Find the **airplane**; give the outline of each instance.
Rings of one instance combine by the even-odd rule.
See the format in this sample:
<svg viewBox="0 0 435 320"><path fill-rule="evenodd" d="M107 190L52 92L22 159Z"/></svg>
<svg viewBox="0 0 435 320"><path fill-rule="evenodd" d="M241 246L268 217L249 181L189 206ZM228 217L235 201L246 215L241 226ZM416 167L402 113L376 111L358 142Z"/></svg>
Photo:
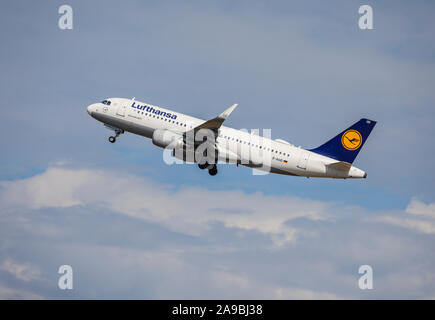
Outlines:
<svg viewBox="0 0 435 320"><path fill-rule="evenodd" d="M120 98L107 98L100 102L89 105L86 110L90 116L103 123L106 128L113 130L115 134L109 137L109 142L114 143L121 134L128 132L152 139L152 143L159 147L171 150L173 158L184 162L197 163L200 169L207 169L211 177L218 173L217 164L222 162L245 166L272 173L292 176L347 179L348 178L367 178L367 173L352 164L377 122L365 118L361 119L334 137L318 147L313 149L305 149L295 146L284 140L267 138L245 131L223 126L224 122L238 105L234 104L216 117L206 121L201 119L132 99Z"/></svg>

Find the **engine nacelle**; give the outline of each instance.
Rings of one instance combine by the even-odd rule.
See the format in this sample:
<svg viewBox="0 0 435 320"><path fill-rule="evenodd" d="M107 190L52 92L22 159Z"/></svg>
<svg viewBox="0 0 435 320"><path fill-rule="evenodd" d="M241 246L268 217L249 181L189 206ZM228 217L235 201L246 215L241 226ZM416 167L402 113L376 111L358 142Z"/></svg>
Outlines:
<svg viewBox="0 0 435 320"><path fill-rule="evenodd" d="M175 158L185 161L183 162L194 163L195 161L195 152L190 148L186 148L182 146L177 146L179 147L174 148L172 152L172 154Z"/></svg>
<svg viewBox="0 0 435 320"><path fill-rule="evenodd" d="M166 148L168 147L172 149L183 144L183 142L182 135L179 134L168 130L162 129L157 129L153 132L152 139L153 144L159 147Z"/></svg>

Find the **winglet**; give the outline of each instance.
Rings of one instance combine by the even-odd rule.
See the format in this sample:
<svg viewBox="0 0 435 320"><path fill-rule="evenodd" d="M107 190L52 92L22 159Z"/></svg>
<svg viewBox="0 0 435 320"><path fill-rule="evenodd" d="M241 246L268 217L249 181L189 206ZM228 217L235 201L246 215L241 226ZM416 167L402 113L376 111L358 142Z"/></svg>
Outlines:
<svg viewBox="0 0 435 320"><path fill-rule="evenodd" d="M218 130L221 126L222 124L231 113L238 105L239 104L234 104L223 112L218 116L210 120L209 120L194 128L195 131L201 129L205 129Z"/></svg>
<svg viewBox="0 0 435 320"><path fill-rule="evenodd" d="M232 106L227 109L218 116L218 118L220 118L224 120L227 118L238 105L239 104L233 104Z"/></svg>

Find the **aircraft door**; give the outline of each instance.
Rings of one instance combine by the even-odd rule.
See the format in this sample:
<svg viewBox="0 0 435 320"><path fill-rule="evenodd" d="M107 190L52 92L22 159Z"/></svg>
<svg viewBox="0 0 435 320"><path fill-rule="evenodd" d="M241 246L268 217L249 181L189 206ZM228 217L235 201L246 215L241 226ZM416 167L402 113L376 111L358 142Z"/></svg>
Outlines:
<svg viewBox="0 0 435 320"><path fill-rule="evenodd" d="M298 162L297 166L298 168L306 170L307 166L308 158L309 160L310 153L306 151L301 151L301 153Z"/></svg>
<svg viewBox="0 0 435 320"><path fill-rule="evenodd" d="M126 109L127 106L125 102L123 101L122 101L118 103L118 107L117 108L116 114L120 116L125 117Z"/></svg>

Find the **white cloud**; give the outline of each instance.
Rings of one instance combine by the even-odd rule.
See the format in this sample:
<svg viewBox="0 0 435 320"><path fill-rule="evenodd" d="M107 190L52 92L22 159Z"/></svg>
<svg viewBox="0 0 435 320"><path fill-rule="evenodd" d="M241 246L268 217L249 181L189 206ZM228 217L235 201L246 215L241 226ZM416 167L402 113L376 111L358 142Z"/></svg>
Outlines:
<svg viewBox="0 0 435 320"><path fill-rule="evenodd" d="M409 204L406 209L406 212L410 214L428 216L426 217L434 218L435 220L435 203L426 204L416 198L413 198Z"/></svg>
<svg viewBox="0 0 435 320"><path fill-rule="evenodd" d="M42 300L43 298L42 296L26 290L21 290L7 287L0 284L0 300L18 300L16 299L25 300Z"/></svg>
<svg viewBox="0 0 435 320"><path fill-rule="evenodd" d="M34 209L53 207L69 207L83 204L77 192L87 181L87 172L82 170L69 170L51 169L43 174L26 179L12 182L1 182L0 186L5 190L2 194L2 203L9 204L12 206L22 206Z"/></svg>
<svg viewBox="0 0 435 320"><path fill-rule="evenodd" d="M38 279L40 274L40 272L37 267L24 263L18 263L14 261L11 259L6 259L0 266L0 270L3 270L8 272L13 275L16 279L21 280L27 282Z"/></svg>
<svg viewBox="0 0 435 320"><path fill-rule="evenodd" d="M292 197L271 196L260 193L249 194L238 190L228 191L213 191L198 187L174 189L127 173L85 169L51 168L41 174L30 178L0 183L0 218L10 224L4 230L11 228L11 234L19 233L34 241L36 261L24 264L10 259L0 264L0 268L27 284L38 277L38 270L44 270L43 278L57 280L52 264L68 260L86 283L78 284L82 291L75 291L77 296L94 298L115 297L125 294L130 297L155 298L184 298L331 299L362 296L357 286L359 264L371 264L376 272L375 297L395 297L394 284L387 276L392 273L401 280L400 286L409 290L400 292L405 297L425 297L433 295L433 257L427 255L431 238L401 232L395 226L409 228L425 235L435 233L432 220L418 218L408 212L370 212L358 207L341 207L330 203ZM113 227L114 221L121 222L122 232L106 232L97 228ZM410 272L417 273L429 281L425 283L406 279ZM147 229L150 224L142 223L129 235L129 231L140 219L163 227ZM9 240L11 253L21 246ZM245 237L253 244L246 246L246 241L238 242L237 237ZM4 289L4 297L19 294ZM143 230L149 233L145 238L138 234ZM272 239L274 246L269 248L267 238ZM10 252L1 252L3 257L11 256ZM195 235L195 239L177 234ZM63 213L67 218L55 216ZM112 212L104 217L105 210Z"/></svg>
<svg viewBox="0 0 435 320"><path fill-rule="evenodd" d="M110 285L118 288L119 292L130 292L133 288L139 288L139 296L144 297L151 292L151 296L158 299L238 299L242 298L247 299L339 299L339 296L329 292L312 290L304 288L287 286L265 281L267 278L258 278L250 274L250 270L235 270L225 263L208 265L205 269L203 263L199 263L186 259L186 255L191 256L193 250L176 250L172 249L163 251L142 250L105 246L87 246L86 251L90 258L86 263L91 269L96 268L93 280L93 286L110 281ZM69 252L77 252L85 250L82 246L73 246L68 247ZM78 266L78 270L85 268ZM100 266L111 266L106 268Z"/></svg>
<svg viewBox="0 0 435 320"><path fill-rule="evenodd" d="M42 174L26 179L10 182L1 182L2 191L0 195L2 206L11 208L24 207L32 209L51 208L63 208L77 206L96 206L137 218L159 223L174 231L192 235L200 235L208 230L211 222L222 222L226 227L257 231L270 236L277 246L281 246L296 239L298 231L284 222L295 218L303 217L313 220L322 220L327 218L329 205L323 202L285 197L265 195L261 193L248 194L241 191L212 191L202 188L187 187L174 191L167 187L127 174L122 175L115 172L80 169L51 168Z"/></svg>
<svg viewBox="0 0 435 320"><path fill-rule="evenodd" d="M405 228L412 229L418 232L428 234L435 234L435 223L428 221L413 219L397 217L387 216L385 216L381 218L382 221L399 226Z"/></svg>
<svg viewBox="0 0 435 320"><path fill-rule="evenodd" d="M393 215L387 214L380 216L376 219L378 220L404 228L411 229L417 232L427 234L435 234L435 203L426 204L416 198L412 198L410 202L404 211L405 212L397 212Z"/></svg>
<svg viewBox="0 0 435 320"><path fill-rule="evenodd" d="M257 280L253 280L247 277L225 271L218 271L213 273L212 278L216 286L223 292L231 292L235 298L243 296L249 299L298 299L302 300L323 299L339 299L340 297L332 293L312 290L301 288L285 287L275 286L263 283Z"/></svg>

